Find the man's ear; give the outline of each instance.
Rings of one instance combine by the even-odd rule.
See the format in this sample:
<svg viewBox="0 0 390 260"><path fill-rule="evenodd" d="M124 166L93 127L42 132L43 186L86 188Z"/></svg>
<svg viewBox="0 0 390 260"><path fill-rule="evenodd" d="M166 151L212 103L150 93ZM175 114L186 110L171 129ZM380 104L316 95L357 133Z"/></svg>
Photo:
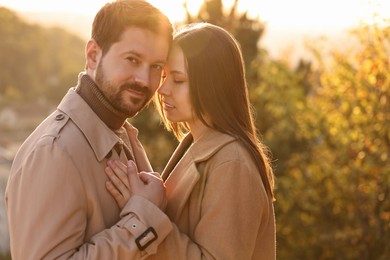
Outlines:
<svg viewBox="0 0 390 260"><path fill-rule="evenodd" d="M101 58L102 53L101 49L97 43L94 39L91 39L87 42L85 52L86 58L86 62L87 68L92 70L96 70L98 65Z"/></svg>

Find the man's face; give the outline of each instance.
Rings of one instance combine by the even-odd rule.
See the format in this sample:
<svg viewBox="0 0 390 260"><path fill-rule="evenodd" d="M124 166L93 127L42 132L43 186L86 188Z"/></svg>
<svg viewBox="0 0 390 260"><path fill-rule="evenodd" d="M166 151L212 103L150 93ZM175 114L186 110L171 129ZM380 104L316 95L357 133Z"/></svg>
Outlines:
<svg viewBox="0 0 390 260"><path fill-rule="evenodd" d="M134 116L148 104L160 84L163 69L167 56L169 47L169 43L164 36L156 34L148 30L135 27L131 27L124 31L120 40L112 45L108 51L98 62L95 77L95 81L105 96L115 108L130 117Z"/></svg>

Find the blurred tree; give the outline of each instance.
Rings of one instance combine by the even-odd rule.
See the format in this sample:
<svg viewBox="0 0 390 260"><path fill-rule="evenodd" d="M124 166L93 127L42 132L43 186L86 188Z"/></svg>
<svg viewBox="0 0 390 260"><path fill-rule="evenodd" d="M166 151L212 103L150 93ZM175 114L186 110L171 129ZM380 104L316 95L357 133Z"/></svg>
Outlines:
<svg viewBox="0 0 390 260"><path fill-rule="evenodd" d="M37 25L32 25L27 23L21 19L13 12L3 7L0 7L0 33L2 36L0 43L0 59L2 62L0 65L0 95L5 95L8 93L20 93L23 99L34 99L41 97L48 99L56 103L65 94L67 89L75 85L78 73L83 70L85 61L84 56L84 47L85 43L79 38L59 28L55 28L45 29Z"/></svg>
<svg viewBox="0 0 390 260"><path fill-rule="evenodd" d="M224 6L222 0L204 0L204 1L197 15L192 16L187 7L187 1L184 2L184 7L186 11L186 19L185 23L202 22L206 22L217 25L227 30L234 35L240 44L243 52L243 57L248 69L251 63L257 56L259 50L258 43L264 31L264 25L260 22L258 18L249 18L246 12L240 14L237 10L239 0L235 0L229 10Z"/></svg>
<svg viewBox="0 0 390 260"><path fill-rule="evenodd" d="M312 86L316 86L306 100L303 111L294 114L298 137L310 141L304 150L298 149L285 162L283 175L278 178L277 207L279 256L283 259L386 259L390 256L390 166L389 162L390 148L390 69L389 65L390 49L390 27L382 28L375 24L357 29L354 33L360 44L357 50L348 51L344 48L342 52L333 51L328 61L325 54L320 52L319 48L313 50L317 53L319 67L313 75L319 75L312 81Z"/></svg>
<svg viewBox="0 0 390 260"><path fill-rule="evenodd" d="M29 63L29 61L36 52L33 45L31 43L31 39L33 35L31 31L36 30L37 35L39 33L36 27L29 26L21 20L12 12L6 8L0 7L0 34L2 35L2 39L0 42L0 58L1 62L0 77L0 94L4 94L7 88L13 87L25 94L30 92L30 88L26 88L23 92L21 88L26 87L27 80L29 80L30 86L37 83L33 81L37 78L31 71L31 66L24 66Z"/></svg>
<svg viewBox="0 0 390 260"><path fill-rule="evenodd" d="M76 86L78 73L84 70L85 64L85 58L84 51L86 43L77 36L68 33L64 30L60 28L51 28L45 31L43 42L45 42L45 51L42 56L44 60L42 66L43 68L46 64L43 81L46 88L42 90L50 95L47 96L53 100L60 100L70 87Z"/></svg>
<svg viewBox="0 0 390 260"><path fill-rule="evenodd" d="M359 28L354 33L354 38L359 40L359 48L332 52L330 58L319 45L312 48L316 58L316 64L301 60L295 69L283 61L271 59L265 50L257 47L265 27L262 23L237 12L238 0L234 2L229 10L224 9L222 0L206 0L197 15L193 16L187 11L187 22L206 21L223 27L236 36L242 47L247 69L247 77L257 125L265 143L269 146L274 156L276 179L277 254L279 259L387 259L390 255L390 105L390 26L382 27L376 24ZM3 37L0 43L0 95L7 95L17 98L40 95L46 95L56 99L64 94L66 88L73 85L77 73L84 67L83 42L59 29L47 29L25 24L10 11L0 7L0 33ZM164 130L151 105L131 121L140 129L140 137L156 171L161 171L177 143L173 136Z"/></svg>
<svg viewBox="0 0 390 260"><path fill-rule="evenodd" d="M312 74L311 68L311 64L302 60L296 70L292 69L282 62L270 59L266 53L257 58L253 66L256 70L258 80L254 88L250 91L250 95L254 109L256 118L256 125L268 146L270 146L275 159L274 165L278 174L283 174L288 170L284 168L285 162L289 160L292 154L297 153L307 152L313 139L309 136L304 136L300 135L300 122L297 121L297 115L302 113L307 114L312 114L313 112L307 108L306 100L310 92L311 86L308 80Z"/></svg>

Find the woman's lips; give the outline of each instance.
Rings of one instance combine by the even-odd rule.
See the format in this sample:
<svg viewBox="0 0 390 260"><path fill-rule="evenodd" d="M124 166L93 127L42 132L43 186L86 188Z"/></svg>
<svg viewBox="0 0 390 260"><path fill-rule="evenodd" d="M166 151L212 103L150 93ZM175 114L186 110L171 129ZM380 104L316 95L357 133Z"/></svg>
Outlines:
<svg viewBox="0 0 390 260"><path fill-rule="evenodd" d="M163 108L166 110L174 109L176 107L168 103L164 102L163 103Z"/></svg>

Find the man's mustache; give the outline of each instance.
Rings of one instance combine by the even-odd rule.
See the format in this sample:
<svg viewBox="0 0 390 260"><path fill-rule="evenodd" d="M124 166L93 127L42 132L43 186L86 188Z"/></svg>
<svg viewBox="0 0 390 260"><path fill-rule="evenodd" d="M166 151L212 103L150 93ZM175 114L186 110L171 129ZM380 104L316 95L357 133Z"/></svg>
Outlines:
<svg viewBox="0 0 390 260"><path fill-rule="evenodd" d="M121 86L121 89L124 90L133 90L135 91L144 93L149 96L151 93L150 94L150 89L137 83L133 82L134 83L126 83Z"/></svg>

